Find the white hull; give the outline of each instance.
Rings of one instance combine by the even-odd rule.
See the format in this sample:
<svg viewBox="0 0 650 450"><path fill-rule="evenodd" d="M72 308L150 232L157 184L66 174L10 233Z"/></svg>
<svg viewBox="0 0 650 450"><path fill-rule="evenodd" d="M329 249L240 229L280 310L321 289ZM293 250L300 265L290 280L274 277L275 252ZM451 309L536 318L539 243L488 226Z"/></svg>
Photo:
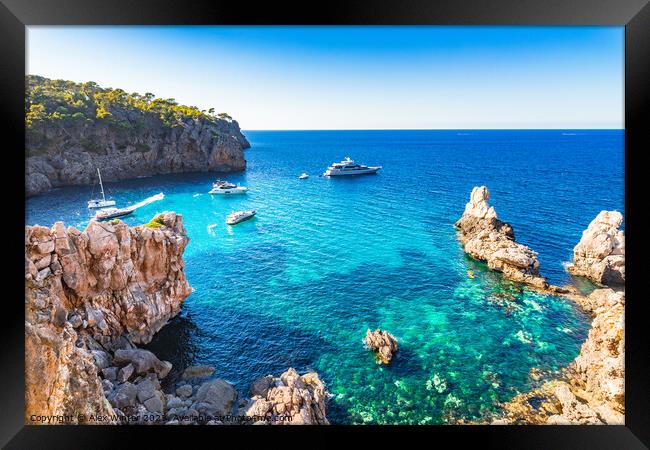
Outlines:
<svg viewBox="0 0 650 450"><path fill-rule="evenodd" d="M244 194L246 193L248 189L244 187L235 187L237 188L227 189L222 189L214 188L208 193L210 194L225 195L229 195Z"/></svg>
<svg viewBox="0 0 650 450"><path fill-rule="evenodd" d="M88 202L88 207L89 209L102 208L106 207L113 206L117 203L116 202L112 200L92 200Z"/></svg>
<svg viewBox="0 0 650 450"><path fill-rule="evenodd" d="M369 167L365 169L353 170L331 170L329 169L324 172L323 176L349 176L356 175L373 174L382 168L380 167Z"/></svg>
<svg viewBox="0 0 650 450"><path fill-rule="evenodd" d="M252 211L241 212L243 213L238 216L232 214L227 217L226 223L229 225L234 225L250 219L255 216L256 212L256 210L250 210Z"/></svg>

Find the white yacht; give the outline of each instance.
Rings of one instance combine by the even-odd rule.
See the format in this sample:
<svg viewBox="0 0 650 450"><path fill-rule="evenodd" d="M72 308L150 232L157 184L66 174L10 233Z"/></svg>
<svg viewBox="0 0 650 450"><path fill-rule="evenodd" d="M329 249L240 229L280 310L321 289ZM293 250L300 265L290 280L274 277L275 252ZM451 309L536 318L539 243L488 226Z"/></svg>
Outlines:
<svg viewBox="0 0 650 450"><path fill-rule="evenodd" d="M226 222L228 225L232 225L237 224L244 221L252 218L256 214L256 210L252 210L248 211L242 211L234 212L228 215Z"/></svg>
<svg viewBox="0 0 650 450"><path fill-rule="evenodd" d="M96 169L98 174L101 191L102 199L92 199L88 201L88 209L98 208L102 208L112 206L117 203L113 200L107 200L105 196L103 185L99 168Z"/></svg>
<svg viewBox="0 0 650 450"><path fill-rule="evenodd" d="M310 176L306 173L302 173L298 178L301 180L306 179Z"/></svg>
<svg viewBox="0 0 650 450"><path fill-rule="evenodd" d="M325 176L341 176L350 175L373 174L382 168L381 166L368 166L355 163L350 157L346 157L343 161L334 163L328 167L326 171L322 174Z"/></svg>
<svg viewBox="0 0 650 450"><path fill-rule="evenodd" d="M218 180L213 184L213 189L208 193L213 194L245 194L248 188L239 185L235 185L226 181Z"/></svg>

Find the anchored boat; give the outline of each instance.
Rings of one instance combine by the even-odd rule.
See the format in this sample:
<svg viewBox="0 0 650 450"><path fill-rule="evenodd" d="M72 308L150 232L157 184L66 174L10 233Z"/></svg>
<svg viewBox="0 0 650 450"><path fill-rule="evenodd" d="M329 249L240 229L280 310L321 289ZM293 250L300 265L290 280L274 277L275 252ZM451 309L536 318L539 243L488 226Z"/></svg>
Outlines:
<svg viewBox="0 0 650 450"><path fill-rule="evenodd" d="M302 173L298 178L302 180L305 179L306 179L310 176L306 173Z"/></svg>
<svg viewBox="0 0 650 450"><path fill-rule="evenodd" d="M374 174L383 167L380 166L368 166L361 164L356 164L350 157L346 157L343 161L335 163L329 166L323 174L325 176L347 176L351 175Z"/></svg>
<svg viewBox="0 0 650 450"><path fill-rule="evenodd" d="M88 201L88 209L98 208L102 208L115 205L117 203L113 200L108 200L106 199L102 181L100 171L97 167L97 173L99 178L99 182L101 191L102 199L92 199Z"/></svg>
<svg viewBox="0 0 650 450"><path fill-rule="evenodd" d="M228 215L226 222L229 225L233 225L250 219L255 216L257 210L252 210L248 211L242 211L234 212Z"/></svg>
<svg viewBox="0 0 650 450"><path fill-rule="evenodd" d="M208 193L213 194L244 194L249 188L238 185L235 185L226 181L218 180L213 184L213 189Z"/></svg>

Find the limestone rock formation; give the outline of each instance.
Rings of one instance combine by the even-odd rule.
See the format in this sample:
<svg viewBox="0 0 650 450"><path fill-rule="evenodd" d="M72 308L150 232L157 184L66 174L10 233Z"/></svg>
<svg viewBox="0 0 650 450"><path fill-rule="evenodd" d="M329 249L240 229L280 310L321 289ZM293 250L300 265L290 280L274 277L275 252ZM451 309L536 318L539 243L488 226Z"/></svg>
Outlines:
<svg viewBox="0 0 650 450"><path fill-rule="evenodd" d="M562 377L545 383L539 388L527 393L519 395L504 405L504 416L493 423L521 424L624 424L624 355L625 351L624 332L624 294L610 289L601 289L595 291L587 297L575 298L585 309L593 314L592 328L577 358L565 369Z"/></svg>
<svg viewBox="0 0 650 450"><path fill-rule="evenodd" d="M515 281L525 283L542 290L548 290L556 292L566 292L564 288L549 285L545 279L539 275L539 267L538 254L526 246L516 242L512 226L498 219L494 208L488 205L489 191L485 186L473 188L462 217L454 224L459 231L459 238L466 253L476 259L487 262L489 268L503 273L505 277Z"/></svg>
<svg viewBox="0 0 650 450"><path fill-rule="evenodd" d="M168 320L179 312L181 303L192 291L185 277L182 254L189 240L183 226L182 216L171 212L162 214L163 227L156 229L138 227L130 228L121 221L106 223L92 221L83 233L58 221L51 229L40 226L26 227L26 279L29 285L29 295L34 297L33 305L47 305L48 300L55 297L61 299L61 310L86 324L85 331L102 345L109 345L115 339L125 333L133 343L148 343L152 337Z"/></svg>
<svg viewBox="0 0 650 450"><path fill-rule="evenodd" d="M379 362L385 364L390 364L391 361L394 354L397 350L398 346L396 338L386 331L378 329L373 332L368 328L364 341L368 348L374 351Z"/></svg>
<svg viewBox="0 0 650 450"><path fill-rule="evenodd" d="M30 321L37 317L31 314L25 324L25 353L26 357L25 376L25 424L80 424L80 415L87 417L94 415L110 417L115 413L103 394L103 389L91 354L85 349L76 347L77 334L68 321L61 326L43 315L36 321ZM61 421L48 422L39 420L61 417Z"/></svg>
<svg viewBox="0 0 650 450"><path fill-rule="evenodd" d="M301 376L292 367L277 378L269 376L255 381L251 387L252 397L243 410L243 414L249 417L257 423L296 425L325 425L329 424L326 414L326 389L316 372L310 372Z"/></svg>
<svg viewBox="0 0 650 450"><path fill-rule="evenodd" d="M619 229L623 221L623 215L617 211L601 211L583 233L580 242L575 246L573 260L567 268L568 272L574 275L583 276L602 285L623 285L625 281L625 245L624 232Z"/></svg>
<svg viewBox="0 0 650 450"><path fill-rule="evenodd" d="M131 343L147 343L168 320L179 312L181 303L192 291L184 275L183 252L188 241L181 216L171 212L162 215L164 225L159 230L140 227L130 228L120 221L108 223L91 222L83 232L57 222L53 227L27 226L25 234L26 421L32 415L60 415L89 412L112 415L112 410L103 391L109 388L112 381L125 382L153 370L157 376L164 377L171 367L143 350L136 351ZM132 389L127 386L120 391L119 404L130 401ZM97 373L102 374L108 383L103 383ZM123 367L108 367L112 363Z"/></svg>

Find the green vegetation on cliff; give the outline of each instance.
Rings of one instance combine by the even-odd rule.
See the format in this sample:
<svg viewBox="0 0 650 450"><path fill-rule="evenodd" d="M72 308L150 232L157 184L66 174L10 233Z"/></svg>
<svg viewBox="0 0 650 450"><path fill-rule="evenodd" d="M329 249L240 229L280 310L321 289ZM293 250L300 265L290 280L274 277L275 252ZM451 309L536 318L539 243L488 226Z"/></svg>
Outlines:
<svg viewBox="0 0 650 450"><path fill-rule="evenodd" d="M202 119L213 123L219 119L232 120L227 113L215 114L214 109L200 110L196 107L180 105L173 99L156 98L153 93L128 93L121 89L102 88L94 82L79 83L63 80L53 80L40 76L26 75L25 118L28 132L40 121L60 121L62 125L90 123L102 121L128 129L136 129L144 126L144 121L140 122L127 119L123 114L115 114L117 110L140 114L155 113L166 127L172 127L189 118Z"/></svg>

